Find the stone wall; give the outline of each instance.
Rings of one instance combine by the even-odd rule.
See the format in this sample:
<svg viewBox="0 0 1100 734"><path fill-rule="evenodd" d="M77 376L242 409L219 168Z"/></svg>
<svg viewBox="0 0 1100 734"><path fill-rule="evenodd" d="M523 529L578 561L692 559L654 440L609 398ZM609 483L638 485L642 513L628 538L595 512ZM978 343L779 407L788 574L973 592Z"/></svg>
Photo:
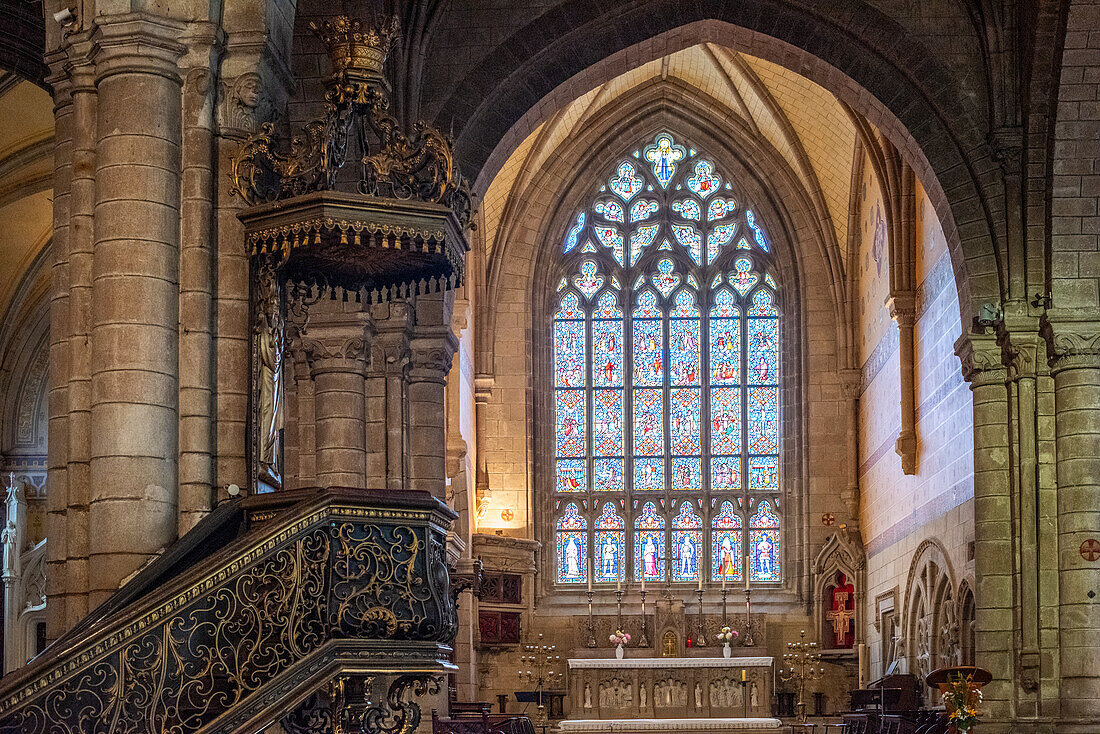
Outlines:
<svg viewBox="0 0 1100 734"><path fill-rule="evenodd" d="M958 318L957 297L943 234L922 191L917 198L917 318L915 330L915 377L917 416L917 473L906 476L894 447L901 427L898 397L901 388L897 324L891 320L884 299L887 255L878 241L880 196L874 185L865 187L866 197L861 224L860 273L863 293L861 334L870 338L863 349L859 444L860 456L861 527L867 555L867 593L864 598L872 679L881 675L890 652L883 645L882 608L893 604L900 624L909 618L907 581L919 546L930 539L940 543L947 553L953 586L974 575L970 545L973 540L973 411L971 395L958 370L953 344L961 332ZM903 649L910 658L917 640L903 639Z"/></svg>

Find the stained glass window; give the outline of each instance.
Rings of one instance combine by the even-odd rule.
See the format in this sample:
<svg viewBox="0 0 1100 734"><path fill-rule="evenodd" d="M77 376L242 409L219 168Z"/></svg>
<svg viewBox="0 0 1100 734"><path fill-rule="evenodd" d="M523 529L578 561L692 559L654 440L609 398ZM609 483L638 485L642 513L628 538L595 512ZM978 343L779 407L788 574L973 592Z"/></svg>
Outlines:
<svg viewBox="0 0 1100 734"><path fill-rule="evenodd" d="M665 580L665 520L657 511L654 502L647 502L636 519L634 525L634 552L635 560L633 577L635 581L640 581L644 573L645 580L659 582Z"/></svg>
<svg viewBox="0 0 1100 734"><path fill-rule="evenodd" d="M552 275L552 389L557 582L609 584L624 580L693 584L743 580L747 568L750 582L782 582L781 418L779 274L763 226L716 161L663 132L620 159L596 186L588 207L573 216L564 227L560 261Z"/></svg>
<svg viewBox="0 0 1100 734"><path fill-rule="evenodd" d="M579 514L577 503L569 502L557 523L557 532L556 543L558 572L557 579L559 583L587 583L589 559L587 544L586 520Z"/></svg>
<svg viewBox="0 0 1100 734"><path fill-rule="evenodd" d="M672 522L672 545L675 557L671 575L672 582L698 582L702 556L702 522L689 501L681 502L680 510Z"/></svg>
<svg viewBox="0 0 1100 734"><path fill-rule="evenodd" d="M595 521L594 558L594 582L613 582L625 580L625 524L623 519L616 511L615 505L607 501Z"/></svg>
<svg viewBox="0 0 1100 734"><path fill-rule="evenodd" d="M719 511L712 520L712 580L717 581L738 581L743 580L741 518L734 510L733 503L727 500L722 502Z"/></svg>
<svg viewBox="0 0 1100 734"><path fill-rule="evenodd" d="M780 522L767 499L759 503L757 511L750 520L749 563L751 581L777 581L780 577L780 547L779 534Z"/></svg>

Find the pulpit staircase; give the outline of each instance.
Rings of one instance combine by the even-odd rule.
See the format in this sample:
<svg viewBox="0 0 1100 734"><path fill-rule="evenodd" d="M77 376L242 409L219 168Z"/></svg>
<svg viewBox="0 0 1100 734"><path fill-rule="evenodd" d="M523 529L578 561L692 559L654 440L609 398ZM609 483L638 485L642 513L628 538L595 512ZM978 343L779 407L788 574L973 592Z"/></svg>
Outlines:
<svg viewBox="0 0 1100 734"><path fill-rule="evenodd" d="M415 697L438 692L457 624L455 596L445 561L446 532L455 514L426 492L396 494L365 490L313 489L252 496L224 503L27 666L0 681L0 733L57 732L87 734L138 732L205 734L258 731L279 720L287 732L342 731L400 732L415 729L422 715Z"/></svg>

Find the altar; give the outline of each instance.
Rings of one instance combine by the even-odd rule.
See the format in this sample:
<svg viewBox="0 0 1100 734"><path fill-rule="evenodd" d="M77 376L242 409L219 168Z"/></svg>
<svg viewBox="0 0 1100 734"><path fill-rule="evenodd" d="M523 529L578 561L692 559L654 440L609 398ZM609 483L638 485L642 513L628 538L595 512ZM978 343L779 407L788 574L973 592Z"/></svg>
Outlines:
<svg viewBox="0 0 1100 734"><path fill-rule="evenodd" d="M709 657L687 658L621 658L569 659L570 720L685 719L761 718L770 716L773 687L773 657Z"/></svg>

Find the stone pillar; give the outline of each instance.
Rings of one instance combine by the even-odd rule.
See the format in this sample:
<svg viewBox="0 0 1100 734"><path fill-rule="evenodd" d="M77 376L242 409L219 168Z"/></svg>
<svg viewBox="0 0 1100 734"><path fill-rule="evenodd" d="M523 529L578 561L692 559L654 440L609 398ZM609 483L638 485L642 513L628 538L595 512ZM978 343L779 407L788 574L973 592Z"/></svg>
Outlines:
<svg viewBox="0 0 1100 734"><path fill-rule="evenodd" d="M992 672L993 680L984 690L986 720L982 725L993 731L1009 731L1007 727L1014 716L1016 591L1015 584L1015 534L1013 526L1013 499L1011 491L1006 373L995 337L983 334L964 334L956 343L955 350L961 361L964 377L971 386L974 408L974 468L976 655L978 664Z"/></svg>
<svg viewBox="0 0 1100 734"><path fill-rule="evenodd" d="M51 541L47 547L47 638L56 639L67 629L66 614L68 585L66 576L67 562L68 444L69 320L69 242L72 168L73 106L65 52L57 51L48 58L53 73L49 81L53 84L55 128L53 190L54 196L50 310L48 416L47 506L46 532Z"/></svg>
<svg viewBox="0 0 1100 734"><path fill-rule="evenodd" d="M95 79L99 91L92 313L91 498L89 517L91 532L89 566L90 603L99 603L150 556L175 540L177 531L178 439L179 210L180 202L181 88L178 61L185 49L178 41L183 24L150 15L101 16Z"/></svg>
<svg viewBox="0 0 1100 734"><path fill-rule="evenodd" d="M917 474L916 399L914 329L916 321L916 304L915 293L911 291L897 292L888 300L888 306L891 317L895 320L899 328L900 408L900 417L901 429L895 445L895 451L901 458L903 474L912 475Z"/></svg>
<svg viewBox="0 0 1100 734"><path fill-rule="evenodd" d="M322 302L312 307L310 324L303 343L314 388L316 467L317 483L322 486L366 487L365 398L366 348L369 337L370 322L368 314L361 310L352 310L353 304ZM347 311L337 308L342 305L350 306Z"/></svg>
<svg viewBox="0 0 1100 734"><path fill-rule="evenodd" d="M66 514L66 592L65 628L72 627L89 612L87 595L89 546L88 517L91 494L90 474L92 377L90 337L91 331L93 286L95 183L97 138L96 125L98 102L94 66L87 61L88 44L80 43L79 63L74 64L71 75L73 110L73 171L70 202L69 258L70 282L69 303L70 309L68 469L69 490Z"/></svg>
<svg viewBox="0 0 1100 734"><path fill-rule="evenodd" d="M1100 529L1100 324L1054 324L1047 344L1051 371L1054 376L1058 503L1060 713L1058 731L1085 732L1100 720L1100 599L1095 595L1100 589L1100 562L1086 560L1081 553L1082 543L1097 536Z"/></svg>
<svg viewBox="0 0 1100 734"><path fill-rule="evenodd" d="M219 34L211 23L192 23L187 41L190 52L183 63L187 69L183 90L181 233L180 273L179 480L179 535L184 534L212 509L214 497L214 404L215 378L213 290L217 281L214 265L218 239L214 226L215 166L215 112L218 93L215 74L222 52Z"/></svg>
<svg viewBox="0 0 1100 734"><path fill-rule="evenodd" d="M429 491L438 498L446 502L446 412L445 391L447 375L451 368L458 343L451 328L451 306L454 294L434 294L417 298L416 306L416 323L410 344L411 362L408 378L409 426L409 489Z"/></svg>
<svg viewBox="0 0 1100 734"><path fill-rule="evenodd" d="M370 454L368 470L371 486L382 487L392 491L407 490L407 435L406 374L409 368L409 343L413 311L409 303L401 301L373 305L371 311L376 328L371 345L371 365L367 383L368 405L368 422L367 437Z"/></svg>

